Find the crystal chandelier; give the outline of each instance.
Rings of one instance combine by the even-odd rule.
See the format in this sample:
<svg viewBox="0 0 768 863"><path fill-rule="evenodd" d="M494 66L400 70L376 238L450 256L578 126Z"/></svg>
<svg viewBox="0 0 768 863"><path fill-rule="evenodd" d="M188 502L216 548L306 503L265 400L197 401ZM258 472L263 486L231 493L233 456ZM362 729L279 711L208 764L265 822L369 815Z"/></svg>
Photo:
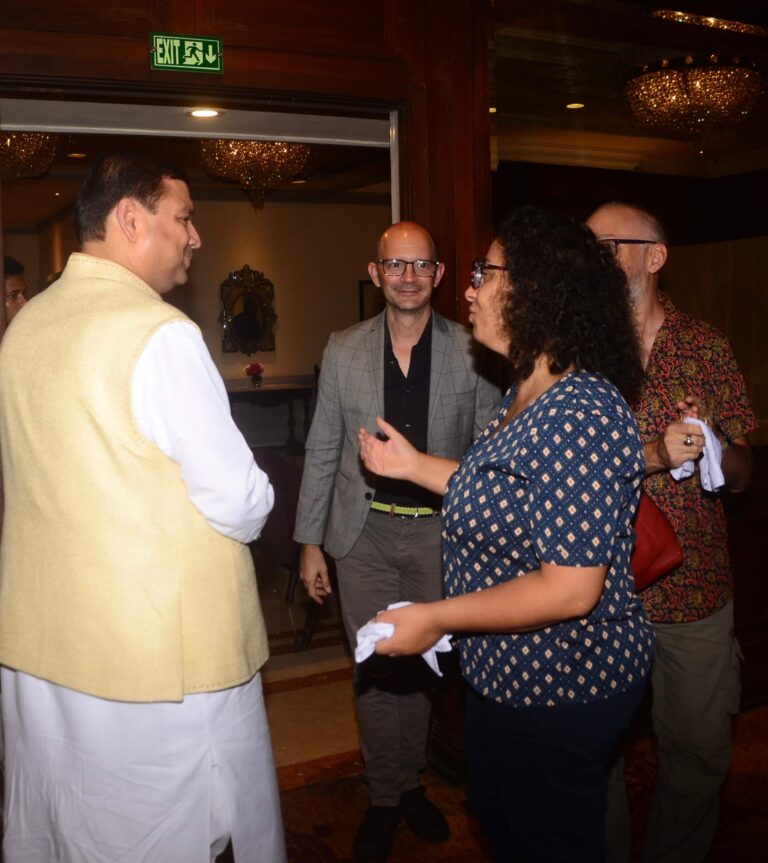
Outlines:
<svg viewBox="0 0 768 863"><path fill-rule="evenodd" d="M694 13L661 9L651 11L651 16L684 24L693 25L757 36L768 36L768 28L753 24L701 15Z"/></svg>
<svg viewBox="0 0 768 863"><path fill-rule="evenodd" d="M54 157L56 149L56 135L33 132L18 131L0 133L0 176L5 180L9 180L30 177L38 177L48 169Z"/></svg>
<svg viewBox="0 0 768 863"><path fill-rule="evenodd" d="M256 206L261 206L265 196L270 190L287 181L303 170L310 152L309 145L293 143L222 139L206 139L201 142L203 168L210 174L237 182L247 191Z"/></svg>
<svg viewBox="0 0 768 863"><path fill-rule="evenodd" d="M683 58L664 59L657 63L645 65L630 76L625 84L625 97L636 120L657 133L694 138L701 138L717 127L737 124L746 118L754 107L761 92L762 75L754 61L738 57L719 57L716 53L704 56L687 56Z"/></svg>

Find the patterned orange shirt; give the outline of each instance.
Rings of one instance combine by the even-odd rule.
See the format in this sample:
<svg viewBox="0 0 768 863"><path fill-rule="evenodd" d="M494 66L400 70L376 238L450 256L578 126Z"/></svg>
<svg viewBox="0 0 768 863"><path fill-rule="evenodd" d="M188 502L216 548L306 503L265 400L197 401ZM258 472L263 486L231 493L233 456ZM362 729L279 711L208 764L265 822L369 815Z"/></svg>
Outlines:
<svg viewBox="0 0 768 863"><path fill-rule="evenodd" d="M660 436L671 422L681 420L676 403L687 395L695 396L711 407L720 426L732 440L756 429L756 420L747 396L744 382L727 339L713 327L677 309L666 295L659 293L665 312L665 319L656 336L647 367L644 385L635 412L643 444ZM655 473L644 479L644 489L666 515L675 529L684 553L683 563L675 570L640 593L648 617L652 622L675 623L695 621L709 616L733 598L733 585L726 539L726 522L720 495L703 491L698 470L691 477L677 483L668 470Z"/></svg>

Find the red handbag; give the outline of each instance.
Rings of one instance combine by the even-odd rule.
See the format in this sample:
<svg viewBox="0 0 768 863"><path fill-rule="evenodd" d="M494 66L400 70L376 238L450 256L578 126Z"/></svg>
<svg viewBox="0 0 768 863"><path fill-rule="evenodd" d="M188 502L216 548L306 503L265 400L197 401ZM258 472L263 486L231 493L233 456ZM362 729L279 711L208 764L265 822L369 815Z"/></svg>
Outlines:
<svg viewBox="0 0 768 863"><path fill-rule="evenodd" d="M634 520L635 538L635 546L631 559L631 567L634 577L636 593L640 593L655 581L681 564L683 560L683 553L672 526L664 514L648 495L642 492Z"/></svg>

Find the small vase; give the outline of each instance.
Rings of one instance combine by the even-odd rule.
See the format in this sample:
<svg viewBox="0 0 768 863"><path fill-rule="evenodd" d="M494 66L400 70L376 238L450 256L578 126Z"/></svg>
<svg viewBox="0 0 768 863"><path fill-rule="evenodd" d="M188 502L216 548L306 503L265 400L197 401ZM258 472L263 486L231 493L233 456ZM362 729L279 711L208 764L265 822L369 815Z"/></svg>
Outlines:
<svg viewBox="0 0 768 863"><path fill-rule="evenodd" d="M261 374L251 374L250 377L251 384L255 387L261 387L263 382Z"/></svg>

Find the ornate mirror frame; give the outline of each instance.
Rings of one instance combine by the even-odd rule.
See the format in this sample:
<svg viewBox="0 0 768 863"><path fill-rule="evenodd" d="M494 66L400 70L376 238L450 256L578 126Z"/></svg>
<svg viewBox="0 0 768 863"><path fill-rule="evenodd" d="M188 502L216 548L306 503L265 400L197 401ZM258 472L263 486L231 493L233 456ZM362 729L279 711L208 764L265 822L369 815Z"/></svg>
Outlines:
<svg viewBox="0 0 768 863"><path fill-rule="evenodd" d="M224 353L241 352L249 356L257 351L273 351L275 347L274 325L277 319L274 309L274 285L262 272L251 269L247 264L239 270L231 272L225 281L220 285L222 308L218 320L222 327L222 349Z"/></svg>

